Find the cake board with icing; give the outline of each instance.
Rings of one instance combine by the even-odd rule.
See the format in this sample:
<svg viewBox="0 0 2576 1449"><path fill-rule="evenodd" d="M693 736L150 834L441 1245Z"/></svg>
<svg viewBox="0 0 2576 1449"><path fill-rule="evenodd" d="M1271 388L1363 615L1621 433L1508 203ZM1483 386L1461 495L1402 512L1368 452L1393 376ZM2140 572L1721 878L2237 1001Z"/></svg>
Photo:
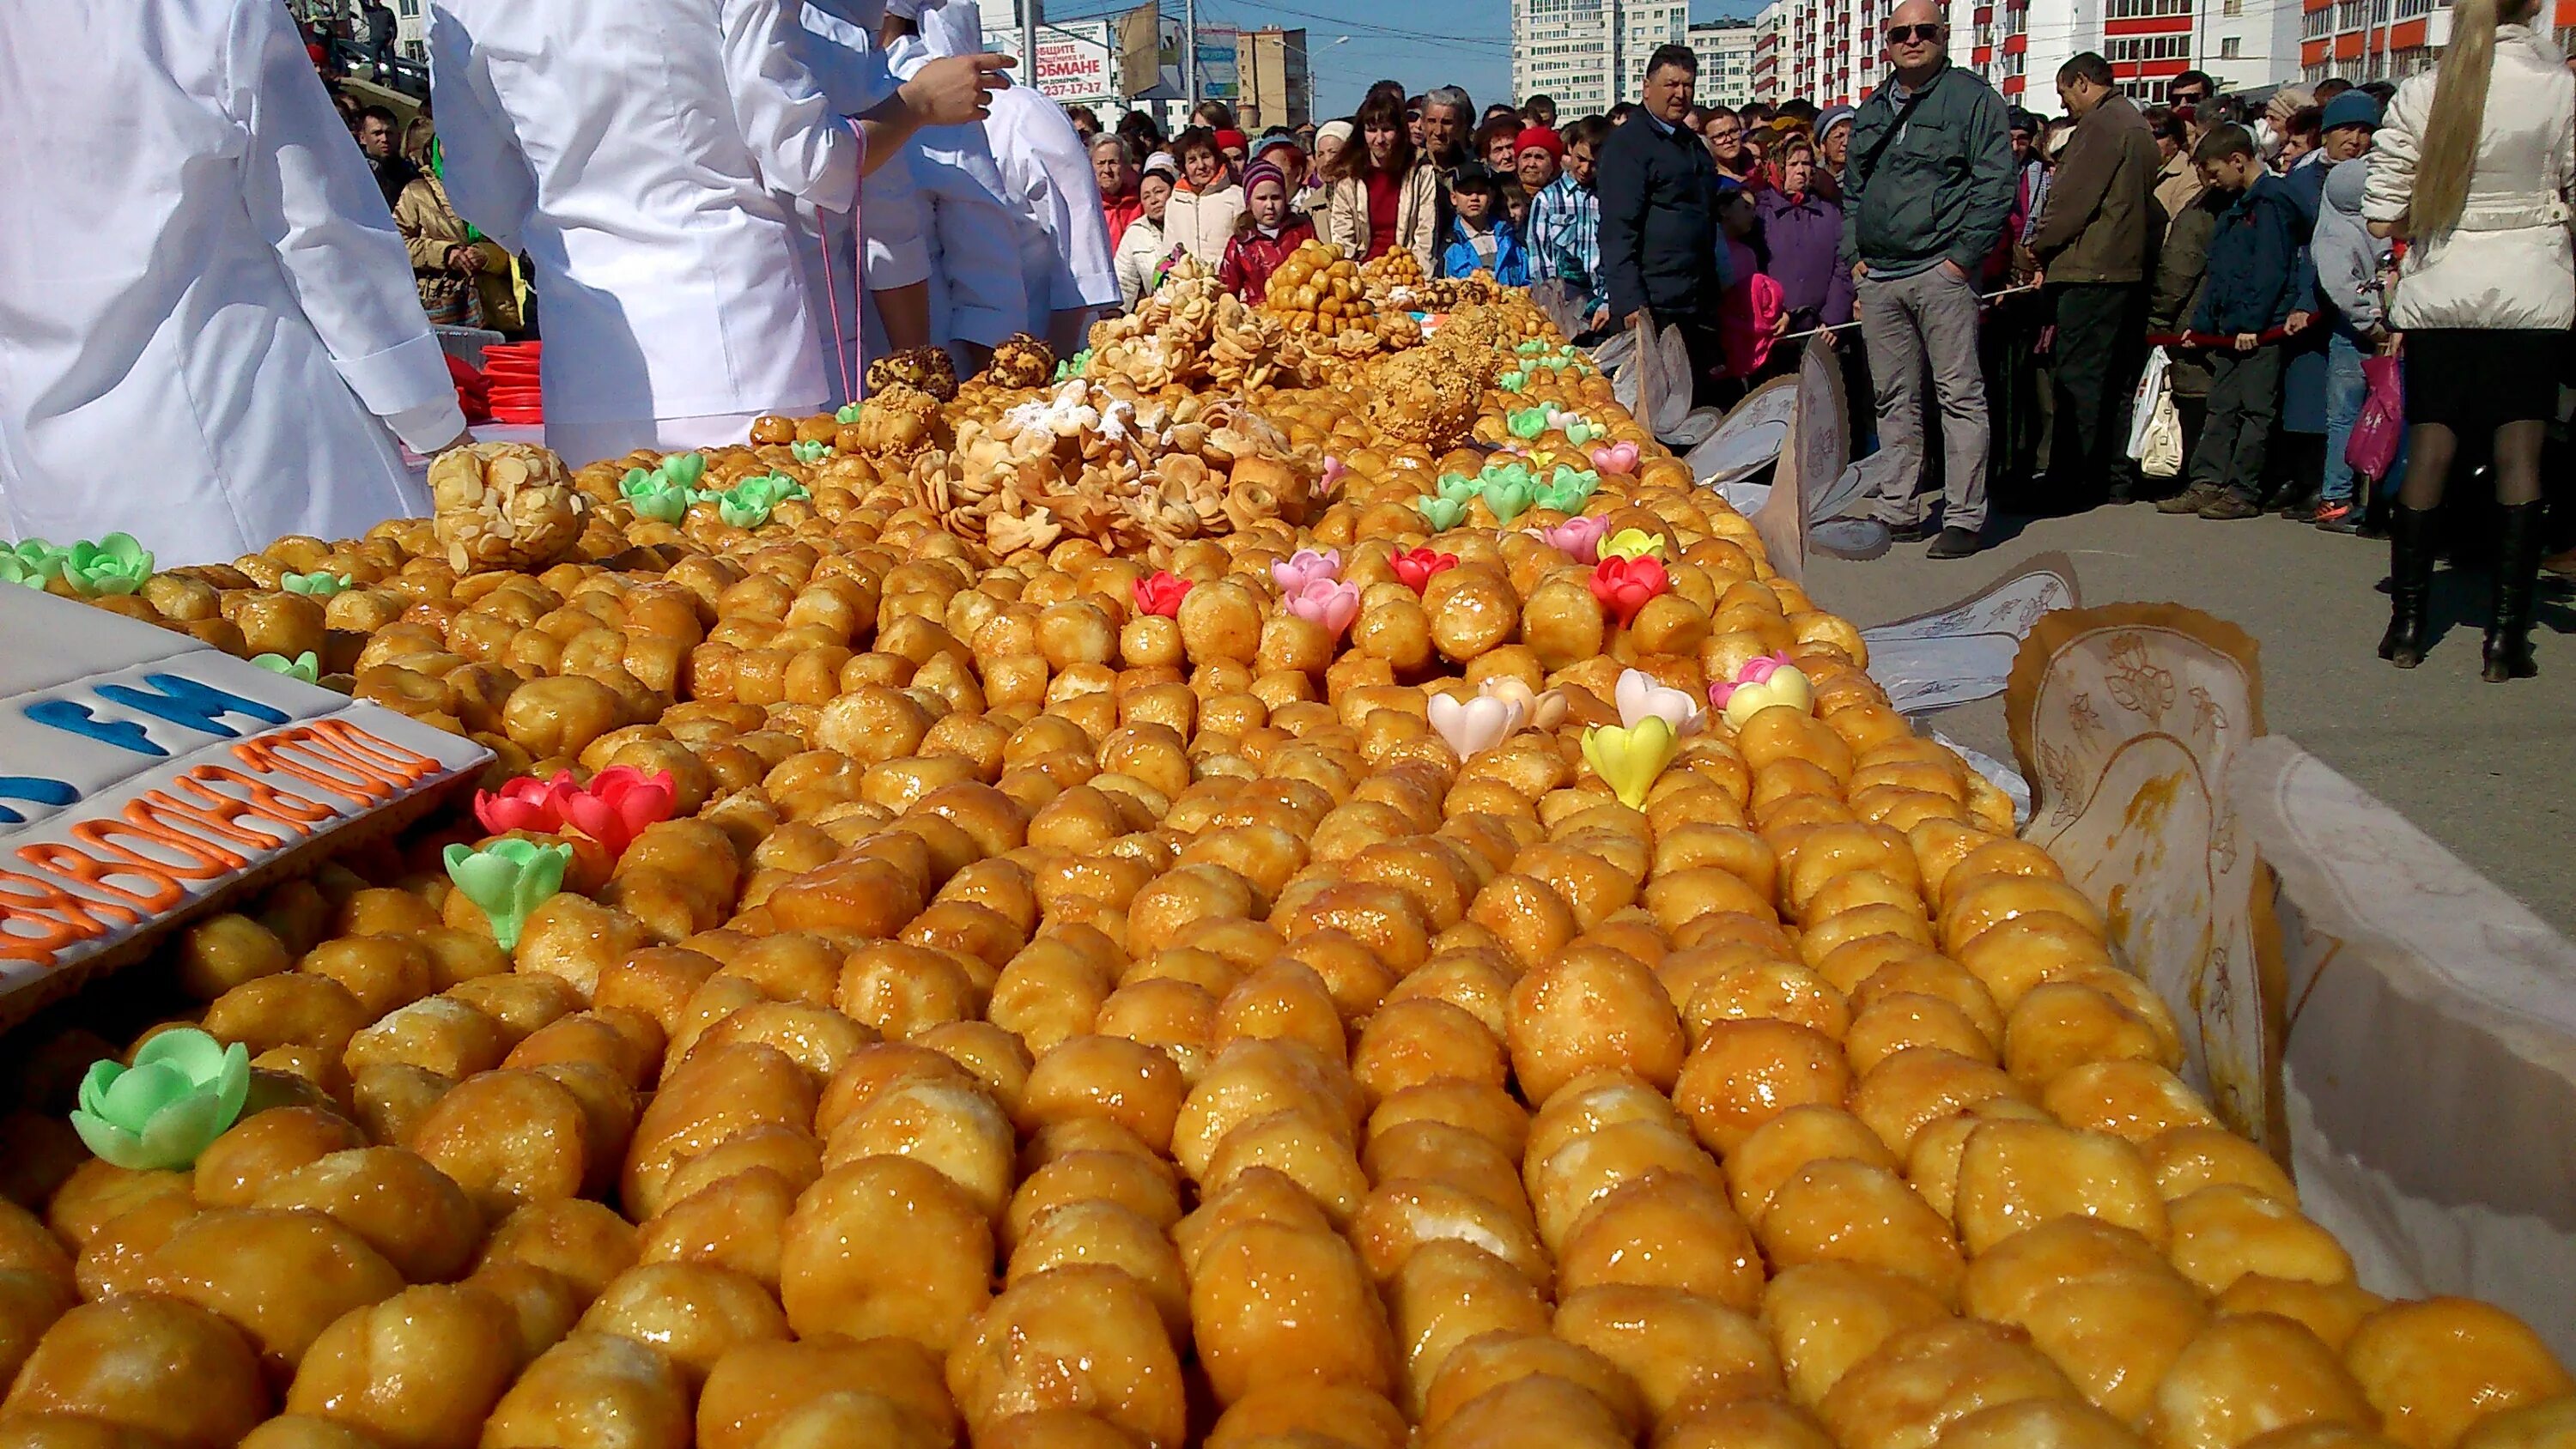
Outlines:
<svg viewBox="0 0 2576 1449"><path fill-rule="evenodd" d="M1 1030L143 955L171 931L250 890L314 866L323 853L376 839L409 824L473 778L491 757L481 746L393 712L234 658L182 634L25 587L0 587L0 1023Z"/></svg>

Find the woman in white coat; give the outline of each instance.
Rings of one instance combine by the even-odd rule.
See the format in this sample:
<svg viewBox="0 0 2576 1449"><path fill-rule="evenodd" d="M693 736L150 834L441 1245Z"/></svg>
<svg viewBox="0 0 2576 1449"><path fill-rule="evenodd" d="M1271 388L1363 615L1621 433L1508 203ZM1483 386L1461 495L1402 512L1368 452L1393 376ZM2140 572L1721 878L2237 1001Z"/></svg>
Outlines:
<svg viewBox="0 0 2576 1449"><path fill-rule="evenodd" d="M882 165L920 124L979 120L1003 56L968 56L925 70L865 116L863 148L799 59L801 9L776 0L438 0L432 11L433 101L447 157L446 183L460 213L498 241L532 255L547 343L542 366L548 444L574 466L641 447L687 448L739 441L760 412L819 410L831 394L796 250L800 237L787 197L829 214L850 209L863 167Z"/></svg>
<svg viewBox="0 0 2576 1449"><path fill-rule="evenodd" d="M807 286L807 306L817 319L831 408L854 399L863 378L863 358L928 344L930 255L924 235L925 206L912 180L908 161L890 157L886 164L868 169L860 182L861 205L855 214L819 212L801 203L792 207L800 234L793 243ZM803 0L798 28L799 58L816 77L834 113L861 114L893 93L896 85L875 37L883 6L876 0ZM918 138L903 143L908 153Z"/></svg>
<svg viewBox="0 0 2576 1449"><path fill-rule="evenodd" d="M0 233L0 523L11 536L67 542L121 530L135 535L167 565L228 560L293 532L337 539L427 506L394 447L396 438L425 453L461 440L465 424L391 216L283 8L269 0L53 0L0 6L0 196L12 220Z"/></svg>
<svg viewBox="0 0 2576 1449"><path fill-rule="evenodd" d="M2378 652L2402 668L2414 668L2424 654L2433 551L2431 525L2463 434L2490 435L2501 523L2482 676L2496 683L2537 673L2530 645L2535 579L2542 546L2540 459L2548 422L2556 416L2561 351L2576 317L2576 262L2571 262L2569 192L2576 165L2576 82L2559 50L2532 25L2540 0L2457 0L2440 68L2403 81L2390 103L2370 159L2362 213L2375 235L2403 235L2409 243L2389 305L2390 325L2404 335L2410 460L2392 518L2392 620Z"/></svg>

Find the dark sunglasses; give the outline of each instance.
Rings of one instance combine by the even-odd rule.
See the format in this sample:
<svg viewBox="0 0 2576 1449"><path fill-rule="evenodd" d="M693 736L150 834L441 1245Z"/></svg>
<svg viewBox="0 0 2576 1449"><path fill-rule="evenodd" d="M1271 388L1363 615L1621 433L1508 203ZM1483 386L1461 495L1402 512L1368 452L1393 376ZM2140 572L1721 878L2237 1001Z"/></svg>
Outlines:
<svg viewBox="0 0 2576 1449"><path fill-rule="evenodd" d="M1929 43L1937 43L1943 38L1945 27L1938 23L1925 23L1911 26L1890 26L1885 32L1886 42L1891 45L1905 44L1917 39Z"/></svg>

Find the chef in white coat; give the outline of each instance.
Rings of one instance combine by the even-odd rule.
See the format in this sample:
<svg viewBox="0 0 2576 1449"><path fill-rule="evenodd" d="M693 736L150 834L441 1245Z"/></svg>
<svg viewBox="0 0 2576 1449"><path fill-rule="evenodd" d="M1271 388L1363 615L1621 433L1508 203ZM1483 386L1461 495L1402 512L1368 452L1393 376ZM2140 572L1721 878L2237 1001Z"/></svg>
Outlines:
<svg viewBox="0 0 2576 1449"><path fill-rule="evenodd" d="M1022 271L1022 243L1035 225L1003 180L981 125L924 128L906 157L925 204L925 236L931 256L930 317L932 335L951 350L962 374L980 369L993 346L1028 327L1031 309ZM911 78L958 47L934 48L921 33L922 0L883 0L880 39L893 75Z"/></svg>
<svg viewBox="0 0 2576 1449"><path fill-rule="evenodd" d="M397 438L424 453L461 440L465 422L387 207L283 8L273 0L48 0L0 5L0 291L0 524L10 536L66 542L125 530L153 549L163 565L228 560L294 532L339 539L428 506L394 447Z"/></svg>
<svg viewBox="0 0 2576 1449"><path fill-rule="evenodd" d="M1068 356L1084 347L1089 319L1095 309L1116 310L1121 304L1112 244L1094 170L1085 143L1062 108L1031 86L996 96L984 126L1006 186L1025 203L1036 230L1023 233L1022 270L1029 297L1032 333L1047 339L1059 354ZM976 15L976 0L947 0L940 14Z"/></svg>
<svg viewBox="0 0 2576 1449"><path fill-rule="evenodd" d="M759 413L818 411L832 395L796 249L800 234L786 196L827 213L850 209L863 167L883 164L920 125L978 121L1007 57L971 55L917 74L860 120L868 135L863 148L799 58L801 7L773 0L436 0L431 19L433 90L450 197L466 220L533 259L546 339L542 371L548 444L574 465L647 446L672 450L740 441Z"/></svg>
<svg viewBox="0 0 2576 1449"><path fill-rule="evenodd" d="M861 206L855 214L829 213L798 204L796 253L807 282L807 302L817 319L832 407L852 399L863 379L862 358L923 346L930 340L929 301L930 252L924 234L926 205L913 182L908 155L919 143L907 139L904 157L867 170L860 182ZM798 31L799 57L814 75L835 113L862 114L893 93L897 85L876 42L883 0L803 0ZM860 220L863 236L853 234L853 220Z"/></svg>

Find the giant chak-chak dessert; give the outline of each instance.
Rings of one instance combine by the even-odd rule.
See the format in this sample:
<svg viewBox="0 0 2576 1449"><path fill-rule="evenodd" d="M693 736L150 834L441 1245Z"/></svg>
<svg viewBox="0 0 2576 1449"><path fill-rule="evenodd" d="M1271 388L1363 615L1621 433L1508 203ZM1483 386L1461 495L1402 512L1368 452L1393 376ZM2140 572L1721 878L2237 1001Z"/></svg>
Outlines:
<svg viewBox="0 0 2576 1449"><path fill-rule="evenodd" d="M2576 1437L2576 1386L2528 1327L2478 1302L2376 1298L2282 1173L2182 1083L2175 1022L2106 947L2102 914L2012 829L2005 798L1887 706L1854 629L1772 572L1750 527L1651 440L1518 297L1453 315L1434 344L1318 377L1297 318L1235 323L1272 360L1208 395L1220 318L1186 276L1146 326L1110 325L1081 377L1056 390L890 377L876 414L763 421L756 445L579 470L489 450L440 467L458 513L163 576L112 607L240 652L312 651L340 686L492 750L479 806L188 926L155 966L12 1062L21 1107L0 1125L0 1449L685 1449L1493 1449L2541 1449ZM119 1166L88 1153L63 1115L196 1102L179 1028L243 1049L248 1083L185 1165ZM1323 268L1318 341L1350 336L1359 289ZM326 608L280 586L319 568L346 578Z"/></svg>

